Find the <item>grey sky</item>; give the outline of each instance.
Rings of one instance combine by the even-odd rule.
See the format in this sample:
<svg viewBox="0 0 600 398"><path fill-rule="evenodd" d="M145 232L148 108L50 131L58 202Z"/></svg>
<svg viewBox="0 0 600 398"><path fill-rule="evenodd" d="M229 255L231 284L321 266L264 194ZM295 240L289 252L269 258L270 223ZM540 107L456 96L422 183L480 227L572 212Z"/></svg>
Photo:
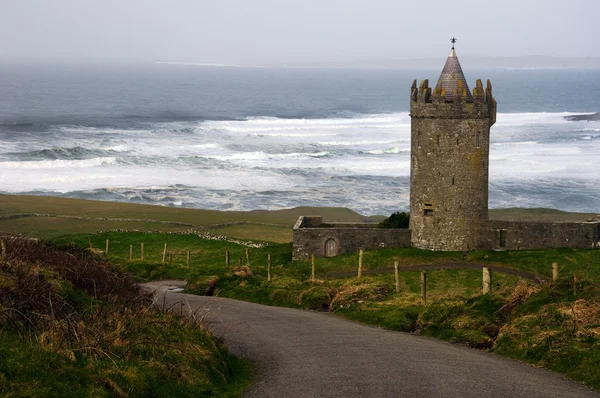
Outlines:
<svg viewBox="0 0 600 398"><path fill-rule="evenodd" d="M155 0L0 0L0 57L113 58L243 64L346 61L405 57L410 58L437 56L448 51L450 36L458 37L457 49L460 55L554 55L574 57L600 57L600 0L409 0Z"/></svg>

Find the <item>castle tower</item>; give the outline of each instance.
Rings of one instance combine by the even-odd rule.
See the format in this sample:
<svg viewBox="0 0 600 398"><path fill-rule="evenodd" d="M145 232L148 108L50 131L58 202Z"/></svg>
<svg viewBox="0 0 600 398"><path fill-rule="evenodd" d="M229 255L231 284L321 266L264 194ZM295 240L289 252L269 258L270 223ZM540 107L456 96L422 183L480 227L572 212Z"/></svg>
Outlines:
<svg viewBox="0 0 600 398"><path fill-rule="evenodd" d="M411 169L410 224L413 246L431 250L458 251L474 249L479 225L488 218L488 188L490 127L496 122L496 102L492 96L492 86L488 79L486 90L478 79L471 95L453 46L433 93L426 79L417 87L416 79L412 84L410 103L411 129Z"/></svg>

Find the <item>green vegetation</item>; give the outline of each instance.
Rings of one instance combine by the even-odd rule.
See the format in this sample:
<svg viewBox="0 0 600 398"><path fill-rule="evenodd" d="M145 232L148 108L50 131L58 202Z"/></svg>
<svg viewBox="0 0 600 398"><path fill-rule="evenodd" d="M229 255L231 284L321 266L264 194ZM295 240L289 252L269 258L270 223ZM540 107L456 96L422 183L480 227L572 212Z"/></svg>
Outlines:
<svg viewBox="0 0 600 398"><path fill-rule="evenodd" d="M164 313L153 308L150 297L142 293L132 277L123 273L102 259L76 248L46 245L36 241L3 236L0 263L0 396L57 396L64 397L103 396L237 396L250 383L252 372L248 364L229 355L221 344L205 331L202 324L190 318Z"/></svg>
<svg viewBox="0 0 600 398"><path fill-rule="evenodd" d="M409 228L410 218L409 214L405 212L394 212L391 216L380 222L379 222L378 226L381 228Z"/></svg>
<svg viewBox="0 0 600 398"><path fill-rule="evenodd" d="M155 233L112 233L66 236L59 239L64 243L72 242L85 248L91 241L94 248L104 248L106 239L110 240L109 260L132 272L142 281L160 278L181 278L189 281L187 291L197 294L228 297L266 304L333 312L346 318L391 329L421 334L492 351L564 373L576 380L581 380L596 388L600 386L600 251L563 249L540 251L470 252L466 263L503 267L531 272L547 279L552 277L552 262L559 263L561 280L555 284L521 279L516 276L494 272L493 277L493 292L481 295L482 277L479 269L452 269L427 271L427 306L420 302L420 271L409 268L421 265L459 263L464 260L459 252L430 252L412 248L365 251L364 270L381 270L379 274L364 275L359 281L356 277L357 254L316 260L317 281L310 281L311 263L307 261L291 261L291 244L271 244L265 247L249 248L250 266L246 265L246 247L230 242L202 239L195 235ZM400 264L400 292L396 293L393 273L387 271L395 260ZM267 280L267 254L272 256L272 281ZM146 259L139 260L139 245L145 243ZM230 267L225 266L225 250L230 252ZM129 261L129 244L135 248L133 261ZM165 264L162 259L165 242L168 248ZM187 267L187 250L191 252L191 267ZM578 282L573 284L573 274Z"/></svg>
<svg viewBox="0 0 600 398"><path fill-rule="evenodd" d="M108 261L133 274L138 281L166 278L187 279L189 292L235 298L260 303L332 312L350 319L387 328L430 336L485 349L563 373L600 389L600 250L578 250L564 249L537 251L471 252L465 261L463 253L431 252L414 249L384 249L364 252L365 277L356 279L357 254L316 260L317 279L311 282L311 262L291 260L291 227L300 214L322 214L330 221L381 221L382 217L365 218L347 209L318 209L302 208L270 212L221 212L51 198L0 196L0 230L54 238L55 242L85 248L103 256L107 238L110 242ZM110 361L99 356L81 362L72 362L68 355L40 347L39 338L24 342L16 335L3 332L0 358L17 358L30 358L31 370L52 360L60 365L55 369L39 372L40 378L53 376L57 368L61 375L55 383L78 383L105 391L114 382L123 391L131 386L124 376L110 376L110 383L100 382L110 375ZM481 295L482 273L477 269L427 270L427 305L422 304L420 296L420 272L409 267L463 263L512 268L551 278L553 261L559 263L560 279L557 283L523 280L516 276L493 272L493 293ZM582 221L595 215L562 212L549 209L490 209L490 218L512 220ZM394 276L390 270L395 260L400 263L400 291L396 294ZM34 371L21 370L20 378L37 381ZM0 387L8 385L4 378L15 373L1 368ZM272 258L272 281L267 280L267 254ZM117 229L161 232L98 232ZM225 358L230 374L236 375L235 365ZM241 246L235 239L260 241ZM92 373L85 366L103 361ZM17 213L36 213L49 215L22 217ZM140 260L140 244L144 242L145 258ZM230 253L230 266L225 265L225 251ZM246 249L250 250L250 265L246 265ZM88 383L90 373L100 375ZM163 263L164 243L168 250ZM187 267L187 251L192 263ZM126 374L146 374L140 370ZM130 244L134 254L130 262ZM3 351L14 347L18 352ZM222 235L218 240L206 238Z"/></svg>

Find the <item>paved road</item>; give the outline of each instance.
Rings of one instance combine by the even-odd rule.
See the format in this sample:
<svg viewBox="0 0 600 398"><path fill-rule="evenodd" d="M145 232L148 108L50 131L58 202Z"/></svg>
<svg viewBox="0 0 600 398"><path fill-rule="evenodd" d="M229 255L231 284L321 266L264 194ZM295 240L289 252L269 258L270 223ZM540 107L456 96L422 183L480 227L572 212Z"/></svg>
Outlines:
<svg viewBox="0 0 600 398"><path fill-rule="evenodd" d="M159 304L163 303L177 311L196 311L196 316L204 316L217 335L224 335L225 343L233 354L249 359L255 367L257 375L255 382L244 396L250 397L506 397L600 397L600 394L551 372L506 359L496 355L427 338L360 325L328 314L259 305L230 299L196 296L167 291L174 286L181 286L181 282L164 281L147 284L147 288L156 291Z"/></svg>

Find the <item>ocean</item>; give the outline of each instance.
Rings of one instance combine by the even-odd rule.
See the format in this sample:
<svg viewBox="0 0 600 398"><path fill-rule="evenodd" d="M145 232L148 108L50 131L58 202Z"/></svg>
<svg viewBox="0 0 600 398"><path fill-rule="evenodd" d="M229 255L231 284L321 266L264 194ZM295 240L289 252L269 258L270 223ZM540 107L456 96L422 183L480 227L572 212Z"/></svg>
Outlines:
<svg viewBox="0 0 600 398"><path fill-rule="evenodd" d="M7 63L0 63L0 193L56 196L222 210L278 209L299 206L345 206L366 215L387 214L409 207L410 135L409 92L412 79L436 81L443 65L436 69L418 70L218 67L165 63L129 64ZM490 208L513 207L548 207L569 211L600 212L600 122L566 121L565 116L600 111L600 70L566 69L513 70L509 69L469 70L468 65L462 65L471 88L477 78L492 80L499 113L491 132L490 165Z"/></svg>

